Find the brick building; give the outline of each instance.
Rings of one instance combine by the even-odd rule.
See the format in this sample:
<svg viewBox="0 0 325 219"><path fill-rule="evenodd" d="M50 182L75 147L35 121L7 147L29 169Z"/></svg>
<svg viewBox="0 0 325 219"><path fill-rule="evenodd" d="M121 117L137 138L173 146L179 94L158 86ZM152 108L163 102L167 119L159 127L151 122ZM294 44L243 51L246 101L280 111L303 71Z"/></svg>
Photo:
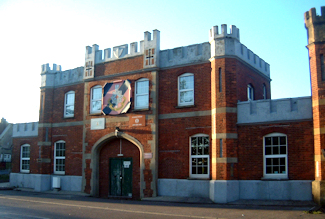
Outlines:
<svg viewBox="0 0 325 219"><path fill-rule="evenodd" d="M312 200L312 183L315 179L315 170L324 171L324 164L315 133L315 120L321 116L312 103L317 97L306 97L272 100L270 94L270 65L240 42L239 29L233 26L228 30L226 25L216 26L209 31L209 42L160 51L160 31L154 30L152 35L145 31L143 42L127 44L102 51L95 45L86 47L85 66L61 72L61 67L54 64L52 70L47 63L42 66L41 78L39 123L14 125L12 185L34 188L37 192L59 188L65 190L86 192L94 196L139 198L157 196L207 197L219 204L241 199ZM316 16L314 8L305 15L322 20L325 15L323 6L321 16ZM319 155L319 161L315 162L315 154Z"/></svg>

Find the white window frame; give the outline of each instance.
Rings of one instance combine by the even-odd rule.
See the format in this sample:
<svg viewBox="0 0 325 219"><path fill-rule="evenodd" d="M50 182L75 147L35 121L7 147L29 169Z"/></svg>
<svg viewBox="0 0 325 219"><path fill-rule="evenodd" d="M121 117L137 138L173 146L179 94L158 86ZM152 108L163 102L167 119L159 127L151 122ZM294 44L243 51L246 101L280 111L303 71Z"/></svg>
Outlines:
<svg viewBox="0 0 325 219"><path fill-rule="evenodd" d="M21 146L20 159L20 172L25 173L30 173L30 146L29 144L25 144ZM23 157L23 148L29 148L29 157ZM28 169L23 168L23 161L28 161L29 164Z"/></svg>
<svg viewBox="0 0 325 219"><path fill-rule="evenodd" d="M57 146L57 144L59 144L64 143L65 145L64 155L65 155L66 149L66 142L62 140L55 142L54 147L54 169L53 173L56 174L65 174L65 170L63 171L57 171L56 168L57 164L57 160L64 160L64 163L66 159L64 158L67 156L57 156L56 150ZM66 165L67 164L64 164L64 170Z"/></svg>
<svg viewBox="0 0 325 219"><path fill-rule="evenodd" d="M192 73L185 73L181 75L178 78L178 105L181 106L185 106L194 105L194 95L195 97L194 89L195 85L194 80L194 74ZM180 81L182 77L189 77L187 76L192 76L193 84L193 88L183 89L181 91L180 86ZM193 91L193 94L192 101L188 102L183 102L182 104L181 99L181 93L183 92L187 92L189 91Z"/></svg>
<svg viewBox="0 0 325 219"><path fill-rule="evenodd" d="M197 179L209 179L210 177L210 154L211 148L210 143L210 139L209 135L203 134L195 134L197 135L190 136L189 139L189 169L190 167L189 172L190 178ZM200 155L192 155L192 147L191 142L192 144L192 138L198 138L200 137L204 137L208 138L208 154ZM193 174L192 171L192 158L206 158L207 160L207 173L205 174Z"/></svg>
<svg viewBox="0 0 325 219"><path fill-rule="evenodd" d="M133 108L138 109L147 109L149 106L149 80L146 78L142 78L138 80L135 83L135 92L134 90L135 96L135 107ZM138 83L141 82L147 82L148 84L148 88L147 86L146 92L142 93L137 93ZM139 102L141 101L138 101L139 97L145 97L146 95L147 104L142 106L139 106Z"/></svg>
<svg viewBox="0 0 325 219"><path fill-rule="evenodd" d="M250 84L248 84L247 89L247 99L250 100L254 100L254 89L252 85Z"/></svg>
<svg viewBox="0 0 325 219"><path fill-rule="evenodd" d="M100 109L100 110L94 110L93 107L93 102L101 101L99 102L101 102L101 106L102 106L102 93L100 99L93 99L93 91L96 89L101 89L101 94L102 92L102 86L98 85L95 86L91 88L90 97L90 113L93 114L97 113L101 113L101 107Z"/></svg>
<svg viewBox="0 0 325 219"><path fill-rule="evenodd" d="M288 140L287 135L286 135L282 133L273 133L263 136L263 178L268 179L288 179ZM266 149L265 140L266 137L285 137L286 139L286 154L282 154L268 155L265 154ZM279 174L274 173L270 174L271 173L265 173L267 172L266 170L267 166L266 161L267 158L285 158L285 173L277 173ZM280 143L277 145L281 145ZM283 143L282 146L284 145ZM272 143L271 145L273 145Z"/></svg>
<svg viewBox="0 0 325 219"><path fill-rule="evenodd" d="M74 91L70 91L66 93L65 94L64 110L64 118L67 118L74 117L74 111L75 107L74 109L75 103L75 93ZM72 114L68 114L67 116L67 107L70 107L73 106L73 112ZM73 95L73 103L67 103L68 99L69 94L70 95Z"/></svg>

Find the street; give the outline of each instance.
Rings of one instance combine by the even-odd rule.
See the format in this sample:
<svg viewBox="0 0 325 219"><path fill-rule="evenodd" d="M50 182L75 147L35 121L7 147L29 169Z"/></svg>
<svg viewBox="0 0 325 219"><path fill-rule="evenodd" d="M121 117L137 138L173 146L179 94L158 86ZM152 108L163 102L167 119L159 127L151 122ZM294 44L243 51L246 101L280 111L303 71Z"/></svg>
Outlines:
<svg viewBox="0 0 325 219"><path fill-rule="evenodd" d="M24 218L30 219L65 218L159 218L251 218L279 218L324 218L324 214L305 214L306 207L290 207L268 206L251 206L229 205L205 204L191 204L164 202L143 201L123 200L102 199L91 197L78 196L74 195L50 194L9 190L0 190L0 218L4 218L9 219L13 218L17 219Z"/></svg>

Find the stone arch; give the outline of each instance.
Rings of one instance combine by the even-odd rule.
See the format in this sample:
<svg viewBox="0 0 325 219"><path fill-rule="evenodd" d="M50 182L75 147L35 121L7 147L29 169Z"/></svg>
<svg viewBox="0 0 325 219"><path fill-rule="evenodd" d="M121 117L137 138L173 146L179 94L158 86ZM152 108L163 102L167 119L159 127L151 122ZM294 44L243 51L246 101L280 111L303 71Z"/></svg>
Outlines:
<svg viewBox="0 0 325 219"><path fill-rule="evenodd" d="M95 197L99 196L99 154L102 147L112 140L118 138L122 138L129 141L135 145L136 146L137 146L140 152L140 198L144 197L143 193L144 185L144 178L143 171L145 167L143 154L144 152L143 145L135 138L127 134L122 132L118 132L117 134L114 133L110 133L104 136L97 141L94 145L91 152L91 160L90 167L92 171L91 175L90 186L91 186L90 195L95 196Z"/></svg>

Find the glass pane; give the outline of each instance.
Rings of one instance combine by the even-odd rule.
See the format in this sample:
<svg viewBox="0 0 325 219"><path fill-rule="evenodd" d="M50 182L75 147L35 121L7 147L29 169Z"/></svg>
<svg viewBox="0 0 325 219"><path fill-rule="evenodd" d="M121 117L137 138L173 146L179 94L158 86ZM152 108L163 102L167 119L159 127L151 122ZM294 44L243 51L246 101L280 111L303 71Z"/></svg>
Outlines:
<svg viewBox="0 0 325 219"><path fill-rule="evenodd" d="M202 158L198 158L197 161L198 159L198 165L202 165L203 163Z"/></svg>
<svg viewBox="0 0 325 219"><path fill-rule="evenodd" d="M208 164L208 159L207 158L203 158L203 165L207 166Z"/></svg>
<svg viewBox="0 0 325 219"><path fill-rule="evenodd" d="M203 167L202 170L202 174L207 174L207 173L208 168L207 167Z"/></svg>
<svg viewBox="0 0 325 219"><path fill-rule="evenodd" d="M191 147L191 155L197 155L197 147Z"/></svg>
<svg viewBox="0 0 325 219"><path fill-rule="evenodd" d="M280 158L280 165L285 165L285 158Z"/></svg>
<svg viewBox="0 0 325 219"><path fill-rule="evenodd" d="M196 158L192 158L192 166L196 166L197 163L197 159Z"/></svg>
<svg viewBox="0 0 325 219"><path fill-rule="evenodd" d="M101 101L93 101L92 104L92 111L97 111L101 110Z"/></svg>
<svg viewBox="0 0 325 219"><path fill-rule="evenodd" d="M147 107L149 104L149 96L147 95L140 95L135 98L137 98L136 103L136 107Z"/></svg>
<svg viewBox="0 0 325 219"><path fill-rule="evenodd" d="M194 95L193 91L183 91L181 92L180 93L180 102L183 103L189 102L193 102L193 93Z"/></svg>
<svg viewBox="0 0 325 219"><path fill-rule="evenodd" d="M280 149L280 154L286 154L286 146L281 146Z"/></svg>
<svg viewBox="0 0 325 219"><path fill-rule="evenodd" d="M209 146L209 137L203 137L204 141L204 145L207 146Z"/></svg>
<svg viewBox="0 0 325 219"><path fill-rule="evenodd" d="M271 137L265 137L265 145L271 145Z"/></svg>
<svg viewBox="0 0 325 219"><path fill-rule="evenodd" d="M179 82L179 88L180 90L187 89L193 89L194 85L194 80L193 82L194 77L192 76L182 76L184 77L180 77Z"/></svg>
<svg viewBox="0 0 325 219"><path fill-rule="evenodd" d="M279 147L275 146L277 147L273 147L273 154L279 154Z"/></svg>
<svg viewBox="0 0 325 219"><path fill-rule="evenodd" d="M191 140L191 146L193 147L197 145L197 138L196 137L192 137Z"/></svg>
<svg viewBox="0 0 325 219"><path fill-rule="evenodd" d="M272 163L271 158L267 158L266 161L266 165L271 165Z"/></svg>
<svg viewBox="0 0 325 219"><path fill-rule="evenodd" d="M74 113L74 105L69 105L71 106L67 106L66 109L66 115L73 115Z"/></svg>
<svg viewBox="0 0 325 219"><path fill-rule="evenodd" d="M136 94L148 94L149 86L149 82L148 80L146 81L138 81L136 85Z"/></svg>
<svg viewBox="0 0 325 219"><path fill-rule="evenodd" d="M266 173L270 174L271 172L272 174L272 167L266 167Z"/></svg>
<svg viewBox="0 0 325 219"><path fill-rule="evenodd" d="M279 138L278 137L274 137L272 138L273 142L273 145L279 145Z"/></svg>
<svg viewBox="0 0 325 219"><path fill-rule="evenodd" d="M203 153L204 155L208 155L209 153L209 147L207 146L203 148Z"/></svg>
<svg viewBox="0 0 325 219"><path fill-rule="evenodd" d="M280 137L280 144L282 145L286 145L286 137Z"/></svg>
<svg viewBox="0 0 325 219"><path fill-rule="evenodd" d="M75 94L73 93L69 93L68 95L67 93L66 100L66 104L70 105L73 104L74 104L74 102Z"/></svg>
<svg viewBox="0 0 325 219"><path fill-rule="evenodd" d="M271 147L265 147L265 155L271 155Z"/></svg>
<svg viewBox="0 0 325 219"><path fill-rule="evenodd" d="M198 137L198 146L203 146L203 137Z"/></svg>
<svg viewBox="0 0 325 219"><path fill-rule="evenodd" d="M285 168L285 166L280 166L280 172L281 174L285 174L286 173Z"/></svg>
<svg viewBox="0 0 325 219"><path fill-rule="evenodd" d="M192 174L196 174L196 167L192 167Z"/></svg>
<svg viewBox="0 0 325 219"><path fill-rule="evenodd" d="M273 166L273 172L274 174L278 174L279 172L279 166Z"/></svg>
<svg viewBox="0 0 325 219"><path fill-rule="evenodd" d="M96 100L101 99L102 93L102 88L96 88L92 90L92 100Z"/></svg>
<svg viewBox="0 0 325 219"><path fill-rule="evenodd" d="M279 165L279 158L273 158L273 165Z"/></svg>

